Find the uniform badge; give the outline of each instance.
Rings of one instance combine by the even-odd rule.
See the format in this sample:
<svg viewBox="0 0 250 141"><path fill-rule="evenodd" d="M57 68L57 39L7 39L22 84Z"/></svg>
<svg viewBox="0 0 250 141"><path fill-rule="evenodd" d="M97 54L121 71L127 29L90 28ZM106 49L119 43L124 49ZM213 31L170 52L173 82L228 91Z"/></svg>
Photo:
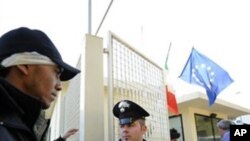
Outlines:
<svg viewBox="0 0 250 141"><path fill-rule="evenodd" d="M129 108L130 106L131 105L127 102L125 101L121 101L123 102L120 102L118 108L119 108L121 113L123 113L125 110L125 108Z"/></svg>

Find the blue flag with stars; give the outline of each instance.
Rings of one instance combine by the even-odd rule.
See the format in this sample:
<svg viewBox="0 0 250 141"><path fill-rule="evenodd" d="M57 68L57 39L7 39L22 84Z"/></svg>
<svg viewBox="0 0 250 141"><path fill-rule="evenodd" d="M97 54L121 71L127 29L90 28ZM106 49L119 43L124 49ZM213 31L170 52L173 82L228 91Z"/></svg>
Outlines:
<svg viewBox="0 0 250 141"><path fill-rule="evenodd" d="M210 106L214 104L215 101L218 94L229 85L233 82L227 71L226 71L214 62L207 57L201 54L195 49L193 48L188 60L180 76L178 77L189 83L198 85L204 87L206 90Z"/></svg>

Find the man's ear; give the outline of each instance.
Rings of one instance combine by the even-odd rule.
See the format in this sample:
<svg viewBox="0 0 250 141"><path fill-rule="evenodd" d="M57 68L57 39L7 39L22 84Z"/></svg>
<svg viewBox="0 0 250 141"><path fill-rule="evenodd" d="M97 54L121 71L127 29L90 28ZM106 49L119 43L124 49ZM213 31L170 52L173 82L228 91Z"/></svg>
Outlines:
<svg viewBox="0 0 250 141"><path fill-rule="evenodd" d="M22 71L20 72L26 75L28 74L28 65L18 65L16 66L18 69L18 70Z"/></svg>

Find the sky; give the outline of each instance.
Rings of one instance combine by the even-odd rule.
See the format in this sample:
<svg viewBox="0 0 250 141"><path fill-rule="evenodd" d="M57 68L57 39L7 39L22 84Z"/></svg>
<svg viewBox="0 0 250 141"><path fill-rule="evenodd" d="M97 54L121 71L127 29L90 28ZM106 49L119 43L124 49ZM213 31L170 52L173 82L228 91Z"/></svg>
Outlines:
<svg viewBox="0 0 250 141"><path fill-rule="evenodd" d="M250 53L249 49L250 45L250 0L141 0L114 0L108 13L97 35L104 39L104 46L107 47L107 43L108 31L111 31L127 42L134 48L139 51L161 67L163 68L170 43L171 47L168 63L169 70L167 80L173 87L177 96L191 93L195 91L206 91L202 88L187 84L178 78L186 62L193 46L200 52L205 55L215 62L227 71L235 82L222 92L218 97L243 106L250 108L249 100L250 98L249 88L250 68ZM0 0L0 35L11 29L23 26L40 29L46 32L58 48L66 62L75 66L84 46L84 40L85 36L88 32L88 0ZM92 0L92 33L94 35L111 0Z"/></svg>

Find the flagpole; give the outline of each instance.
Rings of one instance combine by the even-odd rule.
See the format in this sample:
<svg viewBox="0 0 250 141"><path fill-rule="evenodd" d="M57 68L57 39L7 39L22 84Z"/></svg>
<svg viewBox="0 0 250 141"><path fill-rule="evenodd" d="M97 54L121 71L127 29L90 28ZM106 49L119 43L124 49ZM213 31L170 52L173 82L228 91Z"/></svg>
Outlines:
<svg viewBox="0 0 250 141"><path fill-rule="evenodd" d="M167 56L165 62L165 69L168 70L167 64L169 56L169 54L171 47L172 43L171 41L168 49Z"/></svg>
<svg viewBox="0 0 250 141"><path fill-rule="evenodd" d="M167 65L168 61L169 55L172 44L172 42L170 42L167 54L165 62L165 66L163 67L165 68L164 71L164 84L167 84L167 80L168 68L168 63Z"/></svg>

